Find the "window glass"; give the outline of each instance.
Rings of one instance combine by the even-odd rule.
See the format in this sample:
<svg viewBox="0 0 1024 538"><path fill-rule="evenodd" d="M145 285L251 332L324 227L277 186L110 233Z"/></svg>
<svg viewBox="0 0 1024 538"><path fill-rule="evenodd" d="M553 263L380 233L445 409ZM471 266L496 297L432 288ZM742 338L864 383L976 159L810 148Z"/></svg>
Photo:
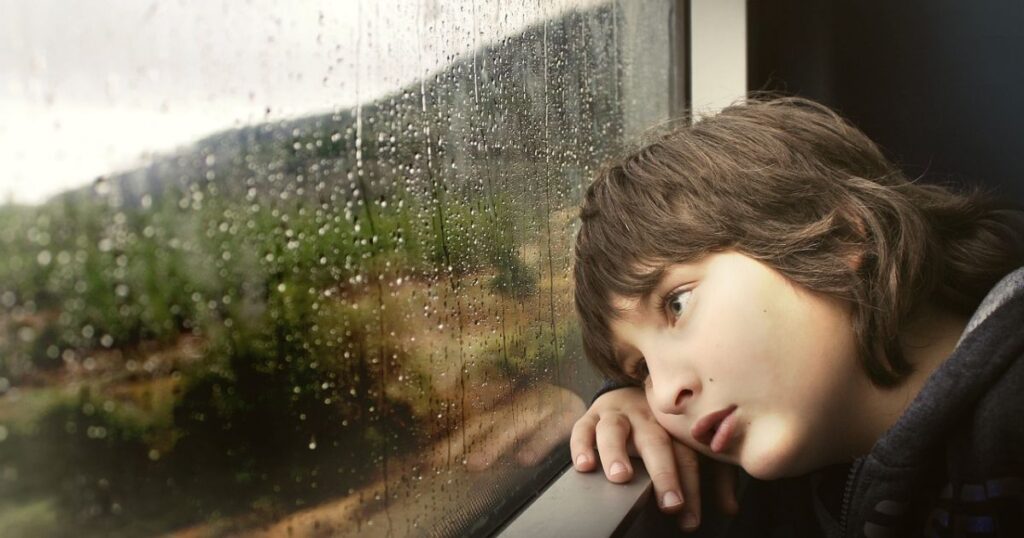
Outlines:
<svg viewBox="0 0 1024 538"><path fill-rule="evenodd" d="M460 535L489 533L534 494L569 459L563 444L596 383L582 359L572 307L570 269L578 200L596 165L668 110L668 2L538 2L526 7L495 1L142 2L115 0L86 4L0 1L0 289L0 535L130 535L189 532L199 535Z"/></svg>

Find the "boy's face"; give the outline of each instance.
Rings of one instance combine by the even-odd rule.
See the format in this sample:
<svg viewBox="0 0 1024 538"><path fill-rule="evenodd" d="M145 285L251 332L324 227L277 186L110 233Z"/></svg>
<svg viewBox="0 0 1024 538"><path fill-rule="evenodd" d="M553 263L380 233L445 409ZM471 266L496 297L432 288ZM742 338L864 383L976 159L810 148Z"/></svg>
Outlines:
<svg viewBox="0 0 1024 538"><path fill-rule="evenodd" d="M764 479L797 475L833 462L845 436L843 420L856 384L867 378L857 365L855 340L848 308L839 301L799 287L768 266L735 251L710 255L696 262L670 266L652 296L639 300L614 297L613 304L625 312L610 324L620 366L629 374L646 365L645 393L656 420L674 437L710 457L742 466L752 476ZM712 413L726 414L735 407L729 417L704 433L692 431L696 422Z"/></svg>

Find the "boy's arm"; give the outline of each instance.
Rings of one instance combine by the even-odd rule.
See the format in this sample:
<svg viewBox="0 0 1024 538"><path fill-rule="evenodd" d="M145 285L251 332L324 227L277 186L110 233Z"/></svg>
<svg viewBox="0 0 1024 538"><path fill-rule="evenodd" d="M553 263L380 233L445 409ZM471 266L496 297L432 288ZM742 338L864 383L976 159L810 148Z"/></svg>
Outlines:
<svg viewBox="0 0 1024 538"><path fill-rule="evenodd" d="M630 481L633 473L629 458L631 454L641 457L651 477L659 507L663 512L679 514L680 527L686 530L694 530L700 525L701 503L699 472L701 461L697 452L674 440L655 420L642 389L635 387L619 387L606 383L586 413L576 423L572 431L570 447L576 471L589 472L596 468L595 446L601 457L601 463L605 474L611 482L620 483ZM721 511L726 514L736 514L738 507L735 496L737 474L734 467L710 461L709 469L715 474L717 501Z"/></svg>

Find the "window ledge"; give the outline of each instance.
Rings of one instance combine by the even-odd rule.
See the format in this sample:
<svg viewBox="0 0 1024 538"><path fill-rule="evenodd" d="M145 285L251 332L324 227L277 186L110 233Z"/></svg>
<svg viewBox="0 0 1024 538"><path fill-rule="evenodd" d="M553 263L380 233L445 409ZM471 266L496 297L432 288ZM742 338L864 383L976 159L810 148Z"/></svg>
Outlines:
<svg viewBox="0 0 1024 538"><path fill-rule="evenodd" d="M580 473L569 466L529 505L504 529L497 534L502 538L535 538L539 536L578 537L597 537L623 534L636 517L640 514L650 497L652 489L651 479L639 458L631 461L634 469L634 478L628 484L615 484L608 481L599 465L594 472Z"/></svg>

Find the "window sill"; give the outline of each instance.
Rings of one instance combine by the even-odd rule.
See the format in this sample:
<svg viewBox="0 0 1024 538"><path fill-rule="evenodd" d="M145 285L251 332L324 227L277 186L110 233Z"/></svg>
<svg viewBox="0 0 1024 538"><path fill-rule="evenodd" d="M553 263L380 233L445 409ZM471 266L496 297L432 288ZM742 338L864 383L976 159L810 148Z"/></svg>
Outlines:
<svg viewBox="0 0 1024 538"><path fill-rule="evenodd" d="M634 477L628 484L615 484L608 481L600 470L581 474L568 465L551 484L506 527L496 534L502 538L535 538L539 536L582 537L616 536L625 534L634 521L647 505L652 493L652 482L641 460L633 459Z"/></svg>

